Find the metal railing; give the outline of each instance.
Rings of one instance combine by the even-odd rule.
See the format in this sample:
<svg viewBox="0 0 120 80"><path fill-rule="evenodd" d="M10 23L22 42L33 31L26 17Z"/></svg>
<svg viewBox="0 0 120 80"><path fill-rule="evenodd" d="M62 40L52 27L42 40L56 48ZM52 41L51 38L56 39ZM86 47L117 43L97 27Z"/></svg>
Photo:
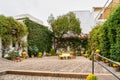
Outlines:
<svg viewBox="0 0 120 80"><path fill-rule="evenodd" d="M114 63L112 64L117 64L120 68L120 64L116 62L105 57L100 55L101 54L97 54L93 53L92 56L92 74L94 74L94 69L95 71L94 67L94 63L95 61L102 67L112 74L113 76L119 80L120 80L120 75L119 77L116 73L109 69L97 60L93 57L96 56L97 56L103 59L108 60L108 61Z"/></svg>

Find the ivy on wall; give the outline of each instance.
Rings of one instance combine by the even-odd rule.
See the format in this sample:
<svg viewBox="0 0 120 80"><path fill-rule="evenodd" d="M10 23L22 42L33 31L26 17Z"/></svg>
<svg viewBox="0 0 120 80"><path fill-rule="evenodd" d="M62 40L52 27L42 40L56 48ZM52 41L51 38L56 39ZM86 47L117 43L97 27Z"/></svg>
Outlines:
<svg viewBox="0 0 120 80"><path fill-rule="evenodd" d="M35 22L28 19L27 19L23 22L27 25L29 32L28 38L29 52L31 56L31 52L32 54L33 52L36 57L39 50L39 52L45 52L43 51L49 52L51 50L52 46L52 36L53 36L51 31L50 30L49 31L47 27L39 24ZM30 49L35 48L34 50L36 49L37 51L33 51Z"/></svg>

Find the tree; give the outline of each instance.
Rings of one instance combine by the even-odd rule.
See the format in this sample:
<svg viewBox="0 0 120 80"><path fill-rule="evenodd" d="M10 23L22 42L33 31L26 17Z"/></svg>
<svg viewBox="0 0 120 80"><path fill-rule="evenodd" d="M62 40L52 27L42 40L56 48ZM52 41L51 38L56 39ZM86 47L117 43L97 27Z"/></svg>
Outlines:
<svg viewBox="0 0 120 80"><path fill-rule="evenodd" d="M78 19L76 17L74 13L71 12L65 15L61 16L60 16L56 19L52 21L51 20L52 29L55 34L55 38L56 37L60 38L61 37L69 31L70 31L76 34L80 34L81 32L80 23Z"/></svg>
<svg viewBox="0 0 120 80"><path fill-rule="evenodd" d="M100 36L100 30L101 32L100 28L101 30L101 25L96 25L92 30L90 33L89 44L89 48L90 46L91 50L94 50L99 49L99 44L100 44L99 40Z"/></svg>
<svg viewBox="0 0 120 80"><path fill-rule="evenodd" d="M100 44L99 47L100 45L101 52L104 57L110 58L110 41L108 35L109 29L108 31L109 27L108 29L109 26L106 26L105 22L101 28L101 36L100 34L101 39L99 40Z"/></svg>
<svg viewBox="0 0 120 80"><path fill-rule="evenodd" d="M50 25L51 25L54 36L54 39L57 40L58 38L62 38L64 34L68 34L66 33L70 32L74 34L80 34L81 32L80 23L79 19L77 19L74 13L71 12L65 15L59 16L57 19L51 18L51 20L49 20ZM55 41L54 44L56 43Z"/></svg>

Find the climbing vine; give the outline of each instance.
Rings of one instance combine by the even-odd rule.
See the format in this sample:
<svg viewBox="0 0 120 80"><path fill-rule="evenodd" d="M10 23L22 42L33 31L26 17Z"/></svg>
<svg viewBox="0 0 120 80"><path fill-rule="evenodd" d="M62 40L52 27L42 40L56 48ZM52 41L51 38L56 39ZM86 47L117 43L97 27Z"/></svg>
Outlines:
<svg viewBox="0 0 120 80"><path fill-rule="evenodd" d="M49 31L47 27L37 23L28 19L27 18L24 22L27 26L29 31L28 40L29 49L28 47L29 51L29 55L31 55L33 52L36 57L39 50L40 53L41 52L45 52L43 51L49 52L51 50L52 46L52 32L50 30ZM35 49L37 51L34 51ZM34 50L32 50L33 48Z"/></svg>
<svg viewBox="0 0 120 80"><path fill-rule="evenodd" d="M27 35L28 31L27 33L27 28L23 23L19 22L12 17L5 17L4 15L0 15L0 35L2 42L2 47L3 51L2 54L3 52L2 57L4 57L5 51L9 46L11 43L12 42L16 43L16 42L20 44L21 43L21 39L26 35Z"/></svg>

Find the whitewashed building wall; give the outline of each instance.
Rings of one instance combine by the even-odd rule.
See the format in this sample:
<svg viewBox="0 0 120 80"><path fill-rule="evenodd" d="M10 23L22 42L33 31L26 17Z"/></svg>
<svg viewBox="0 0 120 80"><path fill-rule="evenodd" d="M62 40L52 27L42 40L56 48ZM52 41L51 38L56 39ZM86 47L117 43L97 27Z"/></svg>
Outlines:
<svg viewBox="0 0 120 80"><path fill-rule="evenodd" d="M0 37L0 59L2 56L2 42Z"/></svg>
<svg viewBox="0 0 120 80"><path fill-rule="evenodd" d="M27 42L27 35L23 37L22 40L22 41ZM23 49L22 47L19 51L20 56L21 54L23 50ZM28 48L26 47L25 49L27 53L28 49Z"/></svg>
<svg viewBox="0 0 120 80"><path fill-rule="evenodd" d="M82 29L82 33L89 33L91 31L94 24L94 18L92 17L94 17L93 13L88 10L82 10L80 11L73 11L76 16L80 21L80 26Z"/></svg>

